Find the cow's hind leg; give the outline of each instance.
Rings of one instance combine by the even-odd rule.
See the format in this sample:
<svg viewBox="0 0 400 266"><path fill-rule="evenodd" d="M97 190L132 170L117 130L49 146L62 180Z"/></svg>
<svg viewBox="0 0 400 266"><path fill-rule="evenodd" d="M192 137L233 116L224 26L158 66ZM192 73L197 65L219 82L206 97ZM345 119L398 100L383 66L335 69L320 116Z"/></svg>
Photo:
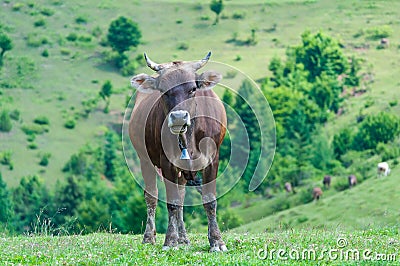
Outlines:
<svg viewBox="0 0 400 266"><path fill-rule="evenodd" d="M147 219L145 233L144 231L143 243L148 243L155 244L156 240L156 234L155 217L158 198L158 193L156 179L156 172L153 165L149 162L143 162L142 160L141 165L142 175L144 179L145 184L145 188L144 195L147 207Z"/></svg>

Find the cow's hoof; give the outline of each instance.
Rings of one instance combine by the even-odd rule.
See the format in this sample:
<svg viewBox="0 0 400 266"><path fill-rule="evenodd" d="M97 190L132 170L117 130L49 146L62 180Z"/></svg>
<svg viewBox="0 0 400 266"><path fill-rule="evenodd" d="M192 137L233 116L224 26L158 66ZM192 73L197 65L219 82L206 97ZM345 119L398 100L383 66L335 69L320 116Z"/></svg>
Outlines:
<svg viewBox="0 0 400 266"><path fill-rule="evenodd" d="M180 238L178 239L178 243L184 245L190 245L190 240L189 239L185 237L186 238Z"/></svg>
<svg viewBox="0 0 400 266"><path fill-rule="evenodd" d="M225 244L221 244L223 245L216 245L210 248L210 252L227 252L228 250Z"/></svg>
<svg viewBox="0 0 400 266"><path fill-rule="evenodd" d="M176 250L178 250L178 247L176 246L173 247L169 246L163 246L162 249L162 251L167 251L171 249Z"/></svg>
<svg viewBox="0 0 400 266"><path fill-rule="evenodd" d="M153 244L153 246L156 242L156 237L153 235L154 236L144 235L142 243L145 244Z"/></svg>

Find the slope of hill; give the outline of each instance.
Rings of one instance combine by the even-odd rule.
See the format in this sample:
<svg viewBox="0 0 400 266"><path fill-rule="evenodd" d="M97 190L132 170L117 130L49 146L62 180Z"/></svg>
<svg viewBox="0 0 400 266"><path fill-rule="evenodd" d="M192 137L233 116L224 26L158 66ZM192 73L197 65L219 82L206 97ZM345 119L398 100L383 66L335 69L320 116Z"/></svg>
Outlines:
<svg viewBox="0 0 400 266"><path fill-rule="evenodd" d="M340 192L327 197L323 196L321 200L282 211L234 229L233 232L249 232L256 233L273 231L292 228L296 229L303 228L336 228L340 230L367 230L373 228L382 228L389 227L398 228L400 221L400 198L398 180L400 176L400 168L396 167L388 177L378 178L372 177L364 182L351 189ZM257 206L258 210L263 206Z"/></svg>
<svg viewBox="0 0 400 266"><path fill-rule="evenodd" d="M125 107L125 99L130 93L128 77L122 77L118 71L105 62L103 53L109 49L98 44L105 38L110 21L121 15L131 18L138 23L143 35L142 43L137 50L128 54L132 59L146 50L156 61L169 61L173 59L193 59L202 57L206 51L213 50L213 60L233 65L256 79L262 78L268 73L267 65L274 55L283 55L287 46L298 43L300 34L306 30L322 30L342 40L346 53L356 54L373 66L375 82L367 93L359 97L349 100L346 106L347 113L328 125L327 131L354 123L355 117L366 102L373 103L366 113L389 109L388 102L399 97L399 84L397 77L399 58L400 25L397 20L400 10L399 1L354 1L336 2L327 0L315 1L250 1L244 10L242 4L227 0L219 25L211 26L215 15L210 11L206 0L193 3L178 1L120 1L116 2L104 1L22 1L16 2L3 0L1 5L2 26L13 40L14 48L6 54L5 65L0 76L3 84L17 83L17 88L1 88L0 108L20 111L21 119L14 123L11 133L0 133L1 151L11 150L14 168L11 172L6 166L0 166L4 178L12 187L17 184L21 176L39 173L50 186L62 177L61 169L71 155L104 131L104 126L109 126L119 119ZM105 80L111 80L116 92L111 98L111 114L103 114L101 102L88 118L81 118L82 102L95 98ZM34 118L45 115L50 119L49 132L37 136L32 146L21 129L22 125L31 125ZM379 31L383 25L390 25L390 48L378 50L374 48L380 43L368 37L371 31ZM46 168L38 165L40 153L51 153L50 162ZM242 45L249 36L254 28L258 44L252 46ZM62 125L73 116L78 120L74 130L67 129ZM76 34L79 40L72 42L65 39L71 33ZM392 107L393 112L400 113L400 105ZM149 71L141 67L138 71ZM46 49L48 56L42 56Z"/></svg>

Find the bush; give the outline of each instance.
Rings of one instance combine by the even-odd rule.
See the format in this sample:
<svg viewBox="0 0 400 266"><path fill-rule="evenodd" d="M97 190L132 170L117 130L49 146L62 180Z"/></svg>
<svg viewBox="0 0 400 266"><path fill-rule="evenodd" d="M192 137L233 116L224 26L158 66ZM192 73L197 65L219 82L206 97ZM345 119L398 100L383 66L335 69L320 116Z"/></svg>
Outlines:
<svg viewBox="0 0 400 266"><path fill-rule="evenodd" d="M273 212L279 212L287 209L290 208L290 204L287 198L286 193L275 198L275 202L272 205Z"/></svg>
<svg viewBox="0 0 400 266"><path fill-rule="evenodd" d="M40 12L42 15L47 16L52 16L54 14L54 10L49 8L45 8L47 7L43 8L42 8Z"/></svg>
<svg viewBox="0 0 400 266"><path fill-rule="evenodd" d="M45 116L39 116L34 119L34 123L41 125L49 125L49 119Z"/></svg>
<svg viewBox="0 0 400 266"><path fill-rule="evenodd" d="M80 15L82 16L78 16L75 20L76 23L79 24L85 24L87 23L87 19L86 16Z"/></svg>
<svg viewBox="0 0 400 266"><path fill-rule="evenodd" d="M245 17L245 12L243 11L235 11L232 16L233 19L244 19Z"/></svg>
<svg viewBox="0 0 400 266"><path fill-rule="evenodd" d="M177 48L179 50L188 50L189 48L189 44L185 43L180 43Z"/></svg>
<svg viewBox="0 0 400 266"><path fill-rule="evenodd" d="M33 124L29 124L27 125L23 125L21 128L23 132L27 135L35 135L42 134L49 131L47 127L43 125Z"/></svg>
<svg viewBox="0 0 400 266"><path fill-rule="evenodd" d="M42 166L47 166L49 162L49 157L50 159L51 155L50 153L44 153L39 155L40 157L39 165Z"/></svg>
<svg viewBox="0 0 400 266"><path fill-rule="evenodd" d="M121 70L121 74L124 76L129 76L134 75L136 70L138 66L138 63L135 61L129 61L129 63L123 66Z"/></svg>
<svg viewBox="0 0 400 266"><path fill-rule="evenodd" d="M335 190L339 192L345 190L349 188L348 180L347 176L346 178L340 177L336 177L338 178L334 178L338 181L336 182L335 182L333 186Z"/></svg>
<svg viewBox="0 0 400 266"><path fill-rule="evenodd" d="M76 120L74 118L70 118L64 123L64 127L68 129L73 129L76 125Z"/></svg>
<svg viewBox="0 0 400 266"><path fill-rule="evenodd" d="M38 148L38 145L36 143L32 142L28 144L28 148L34 150Z"/></svg>
<svg viewBox="0 0 400 266"><path fill-rule="evenodd" d="M235 212L228 208L228 209L222 211L218 216L219 223L221 226L221 230L225 231L239 226L243 223L243 221Z"/></svg>
<svg viewBox="0 0 400 266"><path fill-rule="evenodd" d="M396 106L398 104L398 100L396 99L394 100L393 100L389 102L389 106L392 107Z"/></svg>
<svg viewBox="0 0 400 266"><path fill-rule="evenodd" d="M10 117L8 111L4 110L3 110L0 115L0 131L5 132L10 132L12 128L11 118Z"/></svg>
<svg viewBox="0 0 400 266"><path fill-rule="evenodd" d="M18 121L20 118L20 111L17 109L14 110L9 113L10 118L13 120Z"/></svg>
<svg viewBox="0 0 400 266"><path fill-rule="evenodd" d="M37 27L44 27L46 25L46 21L42 18L38 19L38 20L34 22L34 26Z"/></svg>
<svg viewBox="0 0 400 266"><path fill-rule="evenodd" d="M78 41L88 43L92 41L92 36L90 35L81 35L78 37Z"/></svg>
<svg viewBox="0 0 400 266"><path fill-rule="evenodd" d="M47 58L48 56L49 58L49 53L47 49L44 49L41 54L42 56Z"/></svg>
<svg viewBox="0 0 400 266"><path fill-rule="evenodd" d="M69 33L66 38L68 41L74 42L78 39L78 35L74 32L70 33Z"/></svg>
<svg viewBox="0 0 400 266"><path fill-rule="evenodd" d="M16 3L12 6L12 10L15 11L20 11L24 6L24 4L22 3Z"/></svg>

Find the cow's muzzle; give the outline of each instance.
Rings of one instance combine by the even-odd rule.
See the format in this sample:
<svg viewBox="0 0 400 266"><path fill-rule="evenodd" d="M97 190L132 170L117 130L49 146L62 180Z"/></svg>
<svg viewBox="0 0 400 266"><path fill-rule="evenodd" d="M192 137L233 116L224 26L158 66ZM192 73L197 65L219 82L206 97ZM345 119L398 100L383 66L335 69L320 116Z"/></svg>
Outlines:
<svg viewBox="0 0 400 266"><path fill-rule="evenodd" d="M190 121L190 116L189 112L182 110L177 110L179 111L174 111L169 114L168 119L168 126L170 129L171 133L176 134L182 134L186 133L188 126L190 126L191 122Z"/></svg>

